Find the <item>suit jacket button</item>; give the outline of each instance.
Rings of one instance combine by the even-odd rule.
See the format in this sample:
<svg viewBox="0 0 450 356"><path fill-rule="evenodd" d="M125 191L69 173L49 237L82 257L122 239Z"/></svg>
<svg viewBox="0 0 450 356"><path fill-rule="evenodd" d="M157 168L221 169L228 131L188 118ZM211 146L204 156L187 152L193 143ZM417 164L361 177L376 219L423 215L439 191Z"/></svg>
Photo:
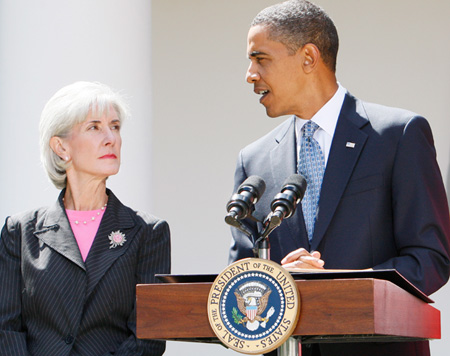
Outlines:
<svg viewBox="0 0 450 356"><path fill-rule="evenodd" d="M69 344L73 343L74 339L74 337L70 334L66 336L65 341L66 344Z"/></svg>

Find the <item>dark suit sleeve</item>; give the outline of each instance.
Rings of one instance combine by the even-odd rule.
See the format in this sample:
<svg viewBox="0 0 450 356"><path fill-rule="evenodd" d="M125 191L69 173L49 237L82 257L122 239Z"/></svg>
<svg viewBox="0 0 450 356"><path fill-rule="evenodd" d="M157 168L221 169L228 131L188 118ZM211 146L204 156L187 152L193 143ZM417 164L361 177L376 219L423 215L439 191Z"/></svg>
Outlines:
<svg viewBox="0 0 450 356"><path fill-rule="evenodd" d="M165 274L170 273L171 264L170 249L170 233L168 224L164 220L160 220L154 224L149 224L145 227L146 231L141 243L139 255L139 260L137 268L137 284L157 283L155 274ZM141 340L136 337L136 304L128 320L128 326L133 334L124 342L120 346L114 354L114 356L132 356L136 355L143 356L155 356L162 355L165 350L165 342L153 340Z"/></svg>
<svg viewBox="0 0 450 356"><path fill-rule="evenodd" d="M21 245L20 230L19 226L15 226L11 218L7 218L6 222L1 232L0 247L0 345L0 354L12 356L17 355L23 356L29 355L26 344L26 333L23 327L21 308L21 270L20 266L21 256Z"/></svg>
<svg viewBox="0 0 450 356"><path fill-rule="evenodd" d="M399 256L391 259L375 267L376 269L387 268L395 268L405 277L425 293L430 295L446 283L449 277L450 266L449 259L449 239L450 230L448 205L440 171L436 159L436 155L431 130L426 120L420 117L413 117L405 127L398 145L392 175L392 201L394 234L395 242Z"/></svg>

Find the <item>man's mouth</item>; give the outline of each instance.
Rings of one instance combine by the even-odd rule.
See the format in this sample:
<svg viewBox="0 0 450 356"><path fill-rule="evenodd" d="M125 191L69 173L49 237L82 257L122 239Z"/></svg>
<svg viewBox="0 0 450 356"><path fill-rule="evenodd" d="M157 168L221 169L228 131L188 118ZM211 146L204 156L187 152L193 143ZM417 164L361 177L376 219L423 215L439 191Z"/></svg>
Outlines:
<svg viewBox="0 0 450 356"><path fill-rule="evenodd" d="M256 92L258 93L257 94L261 95L260 102L261 104L262 102L267 95L269 94L269 90L260 90Z"/></svg>

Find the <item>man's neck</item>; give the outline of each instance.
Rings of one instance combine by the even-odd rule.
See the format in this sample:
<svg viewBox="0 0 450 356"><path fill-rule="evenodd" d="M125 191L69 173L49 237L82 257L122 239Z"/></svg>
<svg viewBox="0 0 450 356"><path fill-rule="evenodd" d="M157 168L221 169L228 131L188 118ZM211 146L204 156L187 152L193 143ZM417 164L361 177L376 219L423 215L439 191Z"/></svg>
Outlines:
<svg viewBox="0 0 450 356"><path fill-rule="evenodd" d="M308 104L302 107L302 112L296 115L296 116L306 120L310 120L335 94L338 89L338 84L335 77L331 78L328 78L328 80L316 80L316 82L309 86L308 92L302 101Z"/></svg>

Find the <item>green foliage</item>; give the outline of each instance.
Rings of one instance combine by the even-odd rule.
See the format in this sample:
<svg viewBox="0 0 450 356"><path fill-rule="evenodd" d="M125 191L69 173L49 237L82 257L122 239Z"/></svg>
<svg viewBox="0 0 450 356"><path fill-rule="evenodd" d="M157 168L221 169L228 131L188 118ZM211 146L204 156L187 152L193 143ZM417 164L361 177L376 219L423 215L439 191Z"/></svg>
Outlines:
<svg viewBox="0 0 450 356"><path fill-rule="evenodd" d="M243 317L240 313L239 315L238 309L237 311L236 307L233 307L232 311L232 315L233 319L236 324L240 324Z"/></svg>

